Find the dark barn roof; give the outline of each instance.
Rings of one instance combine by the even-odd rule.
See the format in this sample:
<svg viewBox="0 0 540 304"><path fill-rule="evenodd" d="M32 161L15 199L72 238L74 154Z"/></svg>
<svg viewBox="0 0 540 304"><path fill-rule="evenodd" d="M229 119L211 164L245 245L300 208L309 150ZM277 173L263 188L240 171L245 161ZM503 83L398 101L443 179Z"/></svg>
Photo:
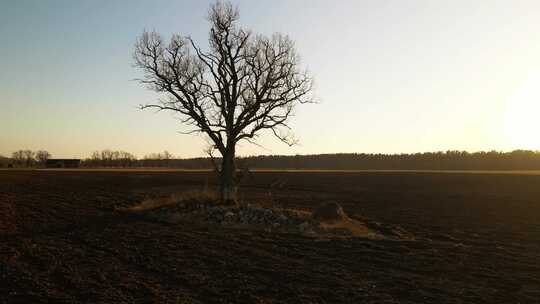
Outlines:
<svg viewBox="0 0 540 304"><path fill-rule="evenodd" d="M60 168L65 167L78 167L80 164L81 160L79 159L48 159L46 162L46 166L49 167L56 167Z"/></svg>
<svg viewBox="0 0 540 304"><path fill-rule="evenodd" d="M51 163L66 162L79 162L82 160L80 159L49 159L48 158L47 163Z"/></svg>

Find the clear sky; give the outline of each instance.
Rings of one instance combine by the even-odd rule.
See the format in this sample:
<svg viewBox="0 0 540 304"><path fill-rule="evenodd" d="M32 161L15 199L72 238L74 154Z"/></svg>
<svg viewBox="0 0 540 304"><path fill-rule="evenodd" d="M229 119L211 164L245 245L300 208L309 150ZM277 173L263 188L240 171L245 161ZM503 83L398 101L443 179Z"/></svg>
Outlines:
<svg viewBox="0 0 540 304"><path fill-rule="evenodd" d="M252 1L233 1L239 6L242 24L258 33L283 32L293 39L305 65L316 79L316 92L321 104L299 106L291 124L301 144L291 148L268 135L259 140L265 149L244 143L239 149L239 154L296 154L345 152L373 152L392 153L446 150L485 150L540 149L540 1L383 1L316 1L312 0ZM208 26L205 17L210 1L83 1L38 1L0 1L0 154L9 155L16 149L46 149L57 157L87 157L94 150L109 148L129 151L140 157L148 153L166 150L180 157L200 156L206 144L202 137L177 133L184 129L170 114L138 110L137 105L155 100L156 95L132 80L142 75L133 67L132 54L135 40L144 29L155 30L167 36L174 32L190 36L206 45Z"/></svg>

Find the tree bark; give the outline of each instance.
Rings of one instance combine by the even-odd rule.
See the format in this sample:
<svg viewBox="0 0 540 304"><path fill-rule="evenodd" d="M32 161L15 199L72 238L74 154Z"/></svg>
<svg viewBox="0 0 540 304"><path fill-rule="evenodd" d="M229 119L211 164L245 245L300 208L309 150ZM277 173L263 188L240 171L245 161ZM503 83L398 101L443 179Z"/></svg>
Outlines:
<svg viewBox="0 0 540 304"><path fill-rule="evenodd" d="M220 191L221 195L221 202L225 204L236 204L236 200L237 188L235 182L235 175L236 171L235 164L235 150L233 144L224 154L222 160L222 165L220 179L221 187Z"/></svg>

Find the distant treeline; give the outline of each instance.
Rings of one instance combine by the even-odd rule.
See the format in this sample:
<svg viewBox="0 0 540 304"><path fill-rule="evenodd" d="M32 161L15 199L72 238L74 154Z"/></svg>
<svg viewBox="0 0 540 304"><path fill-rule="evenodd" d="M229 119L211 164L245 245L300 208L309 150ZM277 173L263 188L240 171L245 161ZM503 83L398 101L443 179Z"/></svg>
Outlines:
<svg viewBox="0 0 540 304"><path fill-rule="evenodd" d="M238 168L258 169L314 169L367 170L371 169L380 170L540 170L540 151L517 150L510 152L478 152L472 153L461 151L456 151L404 154L367 154L349 153L287 156L279 155L240 157L237 161ZM162 167L196 169L212 169L213 167L209 158L197 158L181 159L173 157L170 152L153 153L138 159L132 154L121 151L102 150L94 152L91 157L82 161L81 166L86 167ZM0 157L0 166L6 167L9 163L18 166L30 166L42 164L50 155L44 151L33 153L27 150L22 150L14 153L12 158ZM216 157L215 161L219 164L220 159Z"/></svg>
<svg viewBox="0 0 540 304"><path fill-rule="evenodd" d="M384 170L514 170L540 170L540 152L535 151L517 150L510 152L479 152L471 153L463 151L453 151L407 154L369 154L349 153L287 156L281 155L252 156L238 158L237 163L238 168L265 169L324 169L357 170L369 169ZM99 156L103 153L96 152L92 158L83 161L83 166L94 167L112 166L117 167L164 167L194 169L213 169L209 158L199 158L181 159L175 158L168 152L147 155L142 159L137 159L130 154L116 153L105 153L105 157ZM216 162L219 163L220 159L216 157Z"/></svg>
<svg viewBox="0 0 540 304"><path fill-rule="evenodd" d="M168 151L148 154L141 159L136 158L133 154L127 152L121 151L101 150L103 151L96 151L88 158L82 161L81 166L86 167L137 167L158 167L181 168L211 168L211 163L209 159L203 158L182 159L176 158Z"/></svg>
<svg viewBox="0 0 540 304"><path fill-rule="evenodd" d="M320 169L359 170L485 170L540 170L540 152L520 150L509 152L478 152L472 153L461 151L436 152L407 154L367 154L349 153L287 156L259 156L249 157L245 159L249 167L260 168Z"/></svg>
<svg viewBox="0 0 540 304"><path fill-rule="evenodd" d="M46 162L51 156L50 152L43 150L33 151L28 149L26 150L19 150L12 153L11 157L5 157L0 154L0 167L27 167L44 166Z"/></svg>

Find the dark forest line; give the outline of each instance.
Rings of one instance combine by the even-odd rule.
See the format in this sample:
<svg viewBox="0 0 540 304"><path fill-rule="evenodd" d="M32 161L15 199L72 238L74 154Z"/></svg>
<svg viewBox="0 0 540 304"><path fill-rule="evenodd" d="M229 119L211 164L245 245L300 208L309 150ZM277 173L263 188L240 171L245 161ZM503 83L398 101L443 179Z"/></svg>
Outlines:
<svg viewBox="0 0 540 304"><path fill-rule="evenodd" d="M236 162L238 169L317 169L340 170L477 170L540 170L540 151L517 150L510 152L500 152L496 151L482 152L449 151L407 154L382 154L348 153L305 155L270 155L239 157ZM81 166L89 168L108 167L134 168L149 167L161 167L195 169L212 169L213 165L209 158L205 157L184 159L176 158L167 152L150 154L141 159L137 159L134 155L126 152L105 150L100 152L94 152L90 158L82 160ZM36 167L42 166L46 159L40 159L34 155L51 156L45 150L31 155L16 152L12 158L0 157L0 167L7 167L10 163L16 167ZM220 158L215 158L216 163L220 162Z"/></svg>
<svg viewBox="0 0 540 304"><path fill-rule="evenodd" d="M403 154L381 154L347 153L308 155L270 155L241 157L237 158L237 167L241 169L308 169L367 170L371 169L378 170L540 170L540 152L523 150L517 150L510 152L478 152L472 153L461 151L455 151ZM164 167L194 169L213 169L210 159L206 157L185 159L165 158L147 158L141 159L124 159L116 160L108 159L102 160L94 158L83 161L82 165L86 167L105 167L109 166L130 167ZM220 158L215 158L216 163L220 163ZM163 154L153 154L158 156Z"/></svg>

